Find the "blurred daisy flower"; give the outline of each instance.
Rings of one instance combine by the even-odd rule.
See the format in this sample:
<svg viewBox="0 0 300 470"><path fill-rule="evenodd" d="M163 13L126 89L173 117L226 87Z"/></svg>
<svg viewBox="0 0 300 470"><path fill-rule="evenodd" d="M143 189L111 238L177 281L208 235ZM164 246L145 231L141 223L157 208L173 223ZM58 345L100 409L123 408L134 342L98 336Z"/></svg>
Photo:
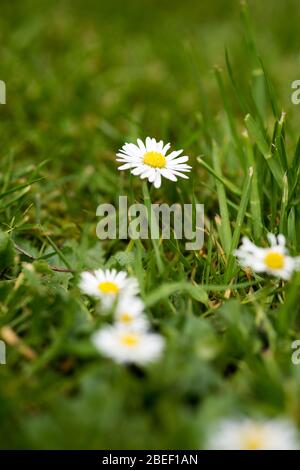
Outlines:
<svg viewBox="0 0 300 470"><path fill-rule="evenodd" d="M286 280L289 279L295 270L300 269L300 257L294 257L289 256L285 245L286 243L285 237L281 235L276 236L272 234L268 234L268 239L271 246L267 248L258 247L254 244L245 236L242 240L242 245L234 253L238 258L242 266L251 268L256 272L266 272L270 274Z"/></svg>
<svg viewBox="0 0 300 470"><path fill-rule="evenodd" d="M173 151L166 155L171 145L168 143L164 145L163 141L158 141L154 138L147 137L145 143L141 139L137 139L137 145L132 143L126 143L117 154L117 161L123 163L118 169L123 170L131 169L131 174L138 176L142 179L148 179L149 182L154 184L155 188L161 187L161 179L164 177L172 181L177 181L177 176L188 179L188 176L184 174L192 169L187 163L189 156L179 156L184 150Z"/></svg>
<svg viewBox="0 0 300 470"><path fill-rule="evenodd" d="M149 323L144 313L144 305L141 299L136 297L130 297L126 296L121 298L116 307L115 314L115 320L118 325L131 328L135 330L142 331L146 331L149 327Z"/></svg>
<svg viewBox="0 0 300 470"><path fill-rule="evenodd" d="M295 450L299 448L298 442L297 431L293 424L290 421L278 420L254 421L247 418L240 420L237 419L221 421L218 426L216 432L212 433L209 439L207 448L213 450Z"/></svg>
<svg viewBox="0 0 300 470"><path fill-rule="evenodd" d="M164 338L158 334L145 331L138 331L135 329L125 327L118 325L109 325L97 331L92 337L93 345L103 354L119 363L133 363L141 365L157 360L160 356L164 347Z"/></svg>
<svg viewBox="0 0 300 470"><path fill-rule="evenodd" d="M128 277L127 273L123 271L118 272L114 269L111 270L107 269L106 270L98 269L92 273L88 272L83 272L81 275L81 279L79 285L80 289L85 293L91 296L101 299L103 306L110 308L116 300L124 295L132 296L138 293L139 289L137 279Z"/></svg>

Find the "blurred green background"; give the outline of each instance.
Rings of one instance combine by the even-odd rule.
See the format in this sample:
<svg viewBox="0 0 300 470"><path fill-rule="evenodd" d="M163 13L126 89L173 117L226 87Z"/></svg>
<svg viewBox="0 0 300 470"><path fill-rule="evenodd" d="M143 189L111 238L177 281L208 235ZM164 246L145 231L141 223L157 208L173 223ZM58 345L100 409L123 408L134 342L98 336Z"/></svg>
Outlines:
<svg viewBox="0 0 300 470"><path fill-rule="evenodd" d="M225 67L225 51L227 47L236 79L245 91L255 75L255 65L247 54L238 0L113 0L95 1L12 0L1 2L0 29L0 78L7 84L7 104L0 107L1 166L0 183L6 189L38 177L41 163L43 181L32 185L30 196L24 193L16 201L1 209L1 229L13 231L16 241L35 256L42 250L52 264L62 265L52 246L44 245L45 235L51 236L60 247L64 243L64 255L74 269L94 268L115 252L113 244L105 254L95 238L95 208L102 202L111 201L126 188L126 176L116 173L115 152L125 140L150 135L169 140L193 156L206 153L207 143L199 131L199 123L211 116L219 123L225 115L213 72L214 65ZM70 292L65 289L72 275L53 273L41 262L34 273L25 266L21 288L12 290L10 277L5 275L0 287L1 326L9 323L39 355L33 365L14 348L8 348L8 365L0 367L0 448L200 448L209 420L231 412L253 410L258 413L273 415L289 412L299 422L300 370L290 364L288 338L260 361L256 354L264 345L265 335L256 329L254 317L233 299L221 313L215 329L210 323L189 316L187 322L173 318L162 328L170 337L169 351L162 364L146 372L123 368L95 356L88 339L92 328L88 320L87 305L80 301L73 281ZM300 0L250 0L249 5L256 41L282 107L288 114L288 144L294 147L300 123L300 108L291 104L291 82L300 78L299 30L300 18ZM216 333L225 326L229 332L221 346ZM247 359L238 374L234 374L236 357ZM228 87L238 122L242 123L242 115ZM180 298L175 298L179 308L185 309ZM289 378L283 384L281 368ZM182 335L177 335L178 326L182 327ZM11 279L19 274L16 267Z"/></svg>
<svg viewBox="0 0 300 470"><path fill-rule="evenodd" d="M228 50L236 80L245 89L254 77L256 64L247 55L243 30L240 20L240 4L237 0L191 1L148 0L142 3L138 1L31 1L1 2L1 79L7 83L7 105L0 108L2 121L1 132L2 155L10 154L16 165L36 164L48 159L47 170L48 183L63 177L61 183L72 180L71 196L76 192L77 200L60 195L60 202L77 220L82 214L76 201L81 198L82 209L90 210L91 206L86 197L98 204L103 188L94 172L96 166L106 183L104 196L113 196L119 185L114 176L114 152L125 140L139 136L154 135L174 141L193 155L206 153L205 142L197 134L200 116L205 120L210 115L222 117L223 107L213 72L214 65L225 66L225 46ZM257 43L266 67L270 72L282 109L288 112L290 131L296 134L300 123L299 107L291 105L291 82L298 79L300 58L298 36L300 9L297 0L263 2L252 0L249 4ZM229 97L238 117L240 110L230 88ZM50 198L48 190L44 196Z"/></svg>

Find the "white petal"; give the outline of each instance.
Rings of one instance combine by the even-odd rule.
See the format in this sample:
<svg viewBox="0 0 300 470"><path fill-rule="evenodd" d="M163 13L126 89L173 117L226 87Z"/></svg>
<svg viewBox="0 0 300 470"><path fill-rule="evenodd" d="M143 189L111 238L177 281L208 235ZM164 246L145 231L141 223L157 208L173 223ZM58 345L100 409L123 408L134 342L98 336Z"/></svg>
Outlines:
<svg viewBox="0 0 300 470"><path fill-rule="evenodd" d="M182 164L174 165L172 161L171 163L167 163L167 168L174 169L182 171L190 172L192 168L191 166L184 164Z"/></svg>
<svg viewBox="0 0 300 470"><path fill-rule="evenodd" d="M145 146L146 146L146 150L147 152L152 150L152 140L149 136L148 138L147 136Z"/></svg>
<svg viewBox="0 0 300 470"><path fill-rule="evenodd" d="M286 244L286 239L284 235L283 234L279 234L277 238L278 240L279 245L283 246L284 248Z"/></svg>
<svg viewBox="0 0 300 470"><path fill-rule="evenodd" d="M140 149L137 145L130 143L132 144L127 144L120 149L120 152L128 155L134 157L136 157L140 156L141 153Z"/></svg>
<svg viewBox="0 0 300 470"><path fill-rule="evenodd" d="M177 179L175 175L174 176L173 172L168 169L161 169L161 172L162 176L163 176L168 179L175 182L176 180L177 182Z"/></svg>
<svg viewBox="0 0 300 470"><path fill-rule="evenodd" d="M172 151L168 156L166 156L167 161L170 161L174 159L180 155L183 151L184 150L180 150L176 151Z"/></svg>
<svg viewBox="0 0 300 470"><path fill-rule="evenodd" d="M153 183L154 179L155 179L156 173L154 168L152 168L152 170L148 177L148 181L151 183Z"/></svg>
<svg viewBox="0 0 300 470"><path fill-rule="evenodd" d="M268 232L267 237L269 241L271 246L276 246L277 244L277 240L275 235L271 233L269 233Z"/></svg>
<svg viewBox="0 0 300 470"><path fill-rule="evenodd" d="M172 170L172 172L173 174L185 179L189 179L189 176L185 175L186 174L179 172L181 171Z"/></svg>
<svg viewBox="0 0 300 470"><path fill-rule="evenodd" d="M126 170L130 168L132 168L133 164L131 163L125 163L125 164L120 166L119 168L118 166L118 170Z"/></svg>
<svg viewBox="0 0 300 470"><path fill-rule="evenodd" d="M132 174L136 176L137 176L143 173L147 168L147 166L145 165L141 165L137 167L131 171Z"/></svg>
<svg viewBox="0 0 300 470"><path fill-rule="evenodd" d="M130 156L126 154L122 154L118 153L117 156L117 161L121 161L136 162L140 162L142 161L141 157L137 156L138 157L132 156Z"/></svg>
<svg viewBox="0 0 300 470"><path fill-rule="evenodd" d="M163 148L161 153L165 156L166 152L168 151L170 147L170 143L167 143Z"/></svg>
<svg viewBox="0 0 300 470"><path fill-rule="evenodd" d="M159 171L157 171L156 174L154 181L154 187L158 189L161 185L161 175Z"/></svg>
<svg viewBox="0 0 300 470"><path fill-rule="evenodd" d="M162 153L163 147L163 142L161 139L158 143L157 141L156 148L156 150L161 153Z"/></svg>
<svg viewBox="0 0 300 470"><path fill-rule="evenodd" d="M173 165L177 165L177 164L186 162L190 159L189 158L188 156L183 156L175 159L171 159L171 161L170 161L167 156L167 160L171 162L169 163Z"/></svg>
<svg viewBox="0 0 300 470"><path fill-rule="evenodd" d="M137 141L138 144L140 149L143 154L146 152L146 148L145 145L142 140L138 138Z"/></svg>
<svg viewBox="0 0 300 470"><path fill-rule="evenodd" d="M97 269L99 270L94 271L94 274L98 281L101 282L105 280L105 272L101 269Z"/></svg>
<svg viewBox="0 0 300 470"><path fill-rule="evenodd" d="M248 237L243 237L242 240L242 244L241 249L246 249L248 251L255 253L259 251L259 247L257 247L253 242L252 243Z"/></svg>
<svg viewBox="0 0 300 470"><path fill-rule="evenodd" d="M145 179L150 177L152 173L153 168L149 168L149 166L141 175L141 179Z"/></svg>

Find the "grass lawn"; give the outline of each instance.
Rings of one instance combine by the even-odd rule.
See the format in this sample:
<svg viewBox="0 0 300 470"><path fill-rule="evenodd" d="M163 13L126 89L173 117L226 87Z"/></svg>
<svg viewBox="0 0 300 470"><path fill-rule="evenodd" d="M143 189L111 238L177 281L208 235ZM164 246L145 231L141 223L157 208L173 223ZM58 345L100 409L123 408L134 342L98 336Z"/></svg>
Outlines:
<svg viewBox="0 0 300 470"><path fill-rule="evenodd" d="M6 105L0 105L1 166L0 175L0 334L6 345L6 365L0 365L0 449L202 449L220 420L246 416L252 419L285 419L300 427L300 367L292 363L292 342L300 338L300 271L287 280L241 267L233 253L245 235L260 247L267 247L267 233L284 234L291 257L300 255L300 106L291 104L291 83L300 78L299 32L300 10L299 0L249 0L249 7L236 0L201 1L159 0L76 0L3 2L0 18L1 79L6 83ZM90 337L113 320L111 316L100 314L97 301L79 290L80 272L109 267L137 278L151 328L163 337L166 345L160 359L146 366L119 364L98 352ZM96 206L107 202L117 206L119 195L128 196L130 203L143 203L149 195L152 203L205 204L205 238L202 250L188 251L180 240L98 240ZM151 136L171 143L172 149L184 149L192 169L188 180L164 181L159 189L148 186L128 171L117 171L116 153L124 143Z"/></svg>

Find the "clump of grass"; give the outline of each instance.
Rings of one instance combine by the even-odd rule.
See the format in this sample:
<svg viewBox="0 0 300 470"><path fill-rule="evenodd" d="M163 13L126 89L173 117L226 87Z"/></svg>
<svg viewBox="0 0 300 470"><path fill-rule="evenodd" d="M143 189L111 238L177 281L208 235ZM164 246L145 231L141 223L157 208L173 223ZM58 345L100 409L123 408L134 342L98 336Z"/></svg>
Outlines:
<svg viewBox="0 0 300 470"><path fill-rule="evenodd" d="M233 23L223 13L223 5L202 7L213 31L199 33L199 17L191 14L190 2L171 14L152 6L145 12L159 14L165 36L155 28L145 32L133 28L142 8L134 1L126 15L115 14L112 27L110 6L92 2L89 11L77 1L70 15L68 2L62 2L57 11L47 4L45 16L37 3L22 2L17 15L5 7L4 18L8 20L2 34L7 34L12 20L16 29L3 52L3 73L7 75L8 104L2 109L2 159L0 205L0 332L7 345L7 366L0 366L1 448L202 448L210 421L237 414L272 416L287 415L300 426L299 391L299 369L291 363L291 342L299 336L299 272L288 282L240 269L232 254L243 234L264 246L268 232L285 234L292 255L300 254L299 219L300 144L288 115L281 111L282 105L275 94L269 69L259 54L246 5L242 5L242 33L246 41L228 48L222 67L215 67L215 74L208 72L215 60L216 47L212 40L217 27L211 16L227 31ZM123 269L138 279L152 325L166 337L167 348L161 361L145 369L118 365L98 355L89 338L106 321L95 312L95 304L78 291L78 273L100 267ZM116 203L118 194L128 195L131 201L205 203L205 247L199 252L187 252L178 240L163 241L115 240L100 242L95 235L97 205L103 202ZM114 154L123 142L147 133L176 142L192 156L193 174L190 185L181 180L176 186L165 182L159 192L151 192L137 180L117 173ZM182 12L193 28L183 48L177 34ZM294 26L279 1L277 7L285 19L284 30L288 37ZM278 64L279 46L270 51L271 66ZM198 36L210 41L206 52L197 42ZM221 50L225 32L217 35L217 51ZM108 35L108 24L114 29L115 37Z"/></svg>

